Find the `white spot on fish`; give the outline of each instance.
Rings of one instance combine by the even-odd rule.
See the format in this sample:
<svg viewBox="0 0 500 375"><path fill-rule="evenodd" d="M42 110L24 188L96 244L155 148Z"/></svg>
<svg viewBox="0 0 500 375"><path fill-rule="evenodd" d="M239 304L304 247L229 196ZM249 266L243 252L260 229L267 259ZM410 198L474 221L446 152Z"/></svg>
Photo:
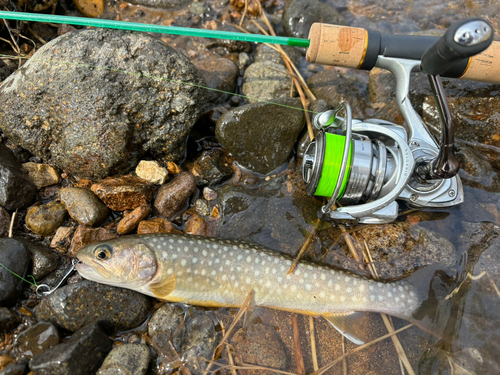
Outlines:
<svg viewBox="0 0 500 375"><path fill-rule="evenodd" d="M372 302L375 300L375 296L373 295L372 296L371 294L370 299Z"/></svg>
<svg viewBox="0 0 500 375"><path fill-rule="evenodd" d="M153 238L153 242L157 243L155 242L157 242L157 238Z"/></svg>
<svg viewBox="0 0 500 375"><path fill-rule="evenodd" d="M241 261L243 257L240 253L240 255L238 255L237 260L240 261Z"/></svg>
<svg viewBox="0 0 500 375"><path fill-rule="evenodd" d="M326 293L323 291L322 290L319 294L319 295L321 298L325 298L326 297Z"/></svg>
<svg viewBox="0 0 500 375"><path fill-rule="evenodd" d="M174 243L174 239L169 239L170 244L171 243Z"/></svg>
<svg viewBox="0 0 500 375"><path fill-rule="evenodd" d="M352 296L352 300L353 302L357 302L357 298L354 294L354 296Z"/></svg>
<svg viewBox="0 0 500 375"><path fill-rule="evenodd" d="M392 293L390 292L388 292L387 295L388 297L392 297Z"/></svg>
<svg viewBox="0 0 500 375"><path fill-rule="evenodd" d="M208 263L209 266L212 266L213 262L213 261L210 260Z"/></svg>
<svg viewBox="0 0 500 375"><path fill-rule="evenodd" d="M363 292L365 288L365 286L364 285L360 285L359 290L361 292Z"/></svg>
<svg viewBox="0 0 500 375"><path fill-rule="evenodd" d="M346 300L345 296L341 296L340 299L341 302L345 302L345 298Z"/></svg>
<svg viewBox="0 0 500 375"><path fill-rule="evenodd" d="M188 282L192 282L193 281L193 277L189 277L187 280Z"/></svg>
<svg viewBox="0 0 500 375"><path fill-rule="evenodd" d="M180 244L182 244L183 241L181 240L183 239L179 239L177 242Z"/></svg>
<svg viewBox="0 0 500 375"><path fill-rule="evenodd" d="M313 274L313 279L317 279L317 275L315 274Z"/></svg>
<svg viewBox="0 0 500 375"><path fill-rule="evenodd" d="M265 286L269 288L270 286L271 288L272 283L271 285L271 281L268 280L268 282L267 280Z"/></svg>
<svg viewBox="0 0 500 375"><path fill-rule="evenodd" d="M218 258L216 258L215 261L215 263L220 263L220 259Z"/></svg>
<svg viewBox="0 0 500 375"><path fill-rule="evenodd" d="M283 273L284 272L286 268L284 268L286 267L282 265L281 267L280 265L280 269Z"/></svg>
<svg viewBox="0 0 500 375"><path fill-rule="evenodd" d="M250 263L252 261L252 257L250 256L249 255L246 259L246 261Z"/></svg>
<svg viewBox="0 0 500 375"><path fill-rule="evenodd" d="M211 273L212 276L216 276L217 274L217 273L214 269Z"/></svg>
<svg viewBox="0 0 500 375"><path fill-rule="evenodd" d="M373 285L369 285L369 290L373 290L374 289Z"/></svg>
<svg viewBox="0 0 500 375"><path fill-rule="evenodd" d="M161 249L162 246L159 244L156 246L157 249Z"/></svg>
<svg viewBox="0 0 500 375"><path fill-rule="evenodd" d="M383 299L384 299L382 295L378 295L378 297L379 301L383 301Z"/></svg>
<svg viewBox="0 0 500 375"><path fill-rule="evenodd" d="M167 271L168 274L172 274L173 272L173 268L169 268Z"/></svg>
<svg viewBox="0 0 500 375"><path fill-rule="evenodd" d="M257 269L254 273L254 276L257 277L261 274L260 273Z"/></svg>
<svg viewBox="0 0 500 375"><path fill-rule="evenodd" d="M292 285L291 287L291 291L294 292L295 292L297 288L296 285Z"/></svg>
<svg viewBox="0 0 500 375"><path fill-rule="evenodd" d="M249 284L251 283L251 278L249 277L247 277L245 281L248 285Z"/></svg>
<svg viewBox="0 0 500 375"><path fill-rule="evenodd" d="M260 258L258 257L255 258L255 262L257 265L260 261Z"/></svg>
<svg viewBox="0 0 500 375"><path fill-rule="evenodd" d="M193 249L196 254L199 250L198 247L196 247Z"/></svg>
<svg viewBox="0 0 500 375"><path fill-rule="evenodd" d="M163 242L163 246L167 246L167 243L165 242Z"/></svg>
<svg viewBox="0 0 500 375"><path fill-rule="evenodd" d="M227 275L223 275L222 277L222 281L226 281L227 279Z"/></svg>
<svg viewBox="0 0 500 375"><path fill-rule="evenodd" d="M345 276L344 280L345 282L349 282L349 277L347 276Z"/></svg>
<svg viewBox="0 0 500 375"><path fill-rule="evenodd" d="M332 279L331 281L330 279L327 284L329 286L327 287L332 287L333 283Z"/></svg>
<svg viewBox="0 0 500 375"><path fill-rule="evenodd" d="M177 259L177 254L173 254L172 257L174 260Z"/></svg>
<svg viewBox="0 0 500 375"><path fill-rule="evenodd" d="M209 253L205 250L202 250L202 254L203 256L207 256L208 254Z"/></svg>
<svg viewBox="0 0 500 375"><path fill-rule="evenodd" d="M335 286L335 290L338 291L340 291L341 287L339 284L336 284Z"/></svg>
<svg viewBox="0 0 500 375"><path fill-rule="evenodd" d="M320 277L321 280L325 281L326 280L326 276L323 272Z"/></svg>
<svg viewBox="0 0 500 375"><path fill-rule="evenodd" d="M239 282L235 282L234 286L237 287L239 287Z"/></svg>
<svg viewBox="0 0 500 375"><path fill-rule="evenodd" d="M347 293L351 293L352 292L352 288L350 287L349 286L346 290Z"/></svg>
<svg viewBox="0 0 500 375"><path fill-rule="evenodd" d="M403 287L401 286L398 287L399 291L403 291Z"/></svg>
<svg viewBox="0 0 500 375"><path fill-rule="evenodd" d="M230 265L231 261L230 263L230 260L226 260L225 264L228 265Z"/></svg>
<svg viewBox="0 0 500 375"><path fill-rule="evenodd" d="M272 274L276 274L277 271L275 267L274 269L273 267Z"/></svg>
<svg viewBox="0 0 500 375"><path fill-rule="evenodd" d="M205 276L204 275L206 274L206 270L204 269L201 270L201 275Z"/></svg>
<svg viewBox="0 0 500 375"><path fill-rule="evenodd" d="M191 273L192 269L191 271L191 268L188 268L186 272L189 273Z"/></svg>
<svg viewBox="0 0 500 375"><path fill-rule="evenodd" d="M396 297L395 300L395 302L399 302L400 298L398 297Z"/></svg>
<svg viewBox="0 0 500 375"><path fill-rule="evenodd" d="M187 260L183 259L181 261L181 266L185 266L186 265L186 261Z"/></svg>
<svg viewBox="0 0 500 375"><path fill-rule="evenodd" d="M355 286L356 286L358 282L355 280L354 280L352 284Z"/></svg>
<svg viewBox="0 0 500 375"><path fill-rule="evenodd" d="M194 264L198 262L198 258L192 258L192 263Z"/></svg>
<svg viewBox="0 0 500 375"><path fill-rule="evenodd" d="M173 246L171 245L169 245L169 249L173 250Z"/></svg>

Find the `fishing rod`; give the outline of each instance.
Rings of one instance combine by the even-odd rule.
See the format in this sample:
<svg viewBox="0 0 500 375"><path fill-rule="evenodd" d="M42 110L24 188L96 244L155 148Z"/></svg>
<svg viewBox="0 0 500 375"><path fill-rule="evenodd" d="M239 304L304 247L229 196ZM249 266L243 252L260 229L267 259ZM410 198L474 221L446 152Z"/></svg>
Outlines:
<svg viewBox="0 0 500 375"><path fill-rule="evenodd" d="M310 62L366 70L376 67L388 70L395 76L397 104L405 120L405 127L377 119L357 120L352 118L349 103L343 103L339 108L317 114L314 123L319 132L306 149L302 164L302 172L307 194L327 197L330 201L317 212L320 218L334 223L351 224L361 223L376 224L391 222L397 218L399 208L398 201L406 201L411 207L449 207L462 203L464 199L462 184L457 174L459 166L454 156L454 128L440 76L489 82L500 83L500 42L493 42L494 32L492 26L481 18L466 19L452 24L442 37L406 35L387 35L371 30L346 26L313 24L308 39L292 38L145 24L108 20L13 12L0 12L0 18L19 20L58 23L139 31L277 44L307 48L306 58ZM427 74L435 100L441 124L441 139L438 145L409 101L410 76L413 71Z"/></svg>

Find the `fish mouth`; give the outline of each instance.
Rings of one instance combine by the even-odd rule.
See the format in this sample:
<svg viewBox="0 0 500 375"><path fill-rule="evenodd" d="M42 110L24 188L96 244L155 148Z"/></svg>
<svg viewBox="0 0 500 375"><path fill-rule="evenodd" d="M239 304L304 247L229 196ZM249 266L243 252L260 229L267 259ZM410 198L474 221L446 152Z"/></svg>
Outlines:
<svg viewBox="0 0 500 375"><path fill-rule="evenodd" d="M76 255L80 262L75 265L75 268L81 276L85 277L84 278L99 282L102 281L106 282L111 275L109 271L103 266L97 262L91 260L87 263Z"/></svg>

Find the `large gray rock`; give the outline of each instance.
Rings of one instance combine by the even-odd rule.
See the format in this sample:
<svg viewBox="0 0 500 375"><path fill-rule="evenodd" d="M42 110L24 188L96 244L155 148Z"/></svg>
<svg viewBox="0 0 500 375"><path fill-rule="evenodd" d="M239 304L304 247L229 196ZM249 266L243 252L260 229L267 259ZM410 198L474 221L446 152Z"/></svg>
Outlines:
<svg viewBox="0 0 500 375"><path fill-rule="evenodd" d="M23 208L29 206L33 201L35 197L37 189L23 169L21 164L10 150L4 145L0 143L0 206L2 206L8 210L15 210L19 208Z"/></svg>
<svg viewBox="0 0 500 375"><path fill-rule="evenodd" d="M66 285L43 299L35 310L37 319L50 321L69 331L75 331L87 324L99 321L103 322L108 326L123 330L127 330L138 326L147 316L151 303L149 298L137 292L85 280L76 284Z"/></svg>
<svg viewBox="0 0 500 375"><path fill-rule="evenodd" d="M19 297L26 283L17 276L12 273L13 272L20 276L25 277L27 272L30 261L30 252L25 244L13 238L0 238L0 263L5 267L0 267L0 305L2 306L14 304Z"/></svg>
<svg viewBox="0 0 500 375"><path fill-rule="evenodd" d="M257 173L266 174L272 171L287 162L292 154L292 150L298 136L304 125L304 114L299 99L286 98L274 100L279 104L258 103L241 106L226 113L220 118L216 126L216 137L233 155L241 165Z"/></svg>
<svg viewBox="0 0 500 375"><path fill-rule="evenodd" d="M29 366L31 371L38 375L87 375L95 374L106 356L112 348L112 341L103 331L98 323L94 323L83 327L80 331L76 332L67 340L37 355L30 361Z"/></svg>
<svg viewBox="0 0 500 375"><path fill-rule="evenodd" d="M277 98L285 98L289 96L292 79L289 74L284 65L271 61L259 61L253 63L246 69L242 87L242 92L252 104L261 101L276 101Z"/></svg>
<svg viewBox="0 0 500 375"><path fill-rule="evenodd" d="M97 374L98 375L121 375L125 373L137 375L141 375L145 374L148 368L151 355L149 347L143 344L126 344L114 348L107 356Z"/></svg>
<svg viewBox="0 0 500 375"><path fill-rule="evenodd" d="M196 85L205 86L205 81L199 72L186 57L151 35L114 30L93 28L68 33L46 44L21 68L0 85L0 127L13 143L20 145L36 155L70 173L91 178L100 178L123 171L137 164L140 157L147 152L159 158L173 160L184 154L184 140L203 109L205 91Z"/></svg>

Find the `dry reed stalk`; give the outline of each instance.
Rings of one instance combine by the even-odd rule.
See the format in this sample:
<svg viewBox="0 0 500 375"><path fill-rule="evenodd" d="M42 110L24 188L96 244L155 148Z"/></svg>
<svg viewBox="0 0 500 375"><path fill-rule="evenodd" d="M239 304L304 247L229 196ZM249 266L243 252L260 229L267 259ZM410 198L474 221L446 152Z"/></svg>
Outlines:
<svg viewBox="0 0 500 375"><path fill-rule="evenodd" d="M287 273L288 274L292 273L295 269L299 262L303 256L311 241L314 235L315 237L317 230L317 228L321 222L319 218L315 223L313 229L304 243L290 268Z"/></svg>
<svg viewBox="0 0 500 375"><path fill-rule="evenodd" d="M241 18L239 26L241 27L243 23L245 18L248 11L248 1L250 0L245 0L244 11Z"/></svg>
<svg viewBox="0 0 500 375"><path fill-rule="evenodd" d="M304 362L303 355L300 344L300 335L297 317L297 314L292 314L292 319L293 343L296 357L297 370L298 374L303 375L305 374L305 367Z"/></svg>
<svg viewBox="0 0 500 375"><path fill-rule="evenodd" d="M313 366L314 370L316 371L319 369L317 356L316 345L315 339L314 320L313 316L309 316L310 337L311 341L311 351Z"/></svg>
<svg viewBox="0 0 500 375"><path fill-rule="evenodd" d="M344 357L342 361L343 369L343 374L346 375L347 375L347 359L345 358ZM346 336L342 335L342 342L341 340L342 346L342 352L344 356L346 354L345 347L345 337Z"/></svg>

